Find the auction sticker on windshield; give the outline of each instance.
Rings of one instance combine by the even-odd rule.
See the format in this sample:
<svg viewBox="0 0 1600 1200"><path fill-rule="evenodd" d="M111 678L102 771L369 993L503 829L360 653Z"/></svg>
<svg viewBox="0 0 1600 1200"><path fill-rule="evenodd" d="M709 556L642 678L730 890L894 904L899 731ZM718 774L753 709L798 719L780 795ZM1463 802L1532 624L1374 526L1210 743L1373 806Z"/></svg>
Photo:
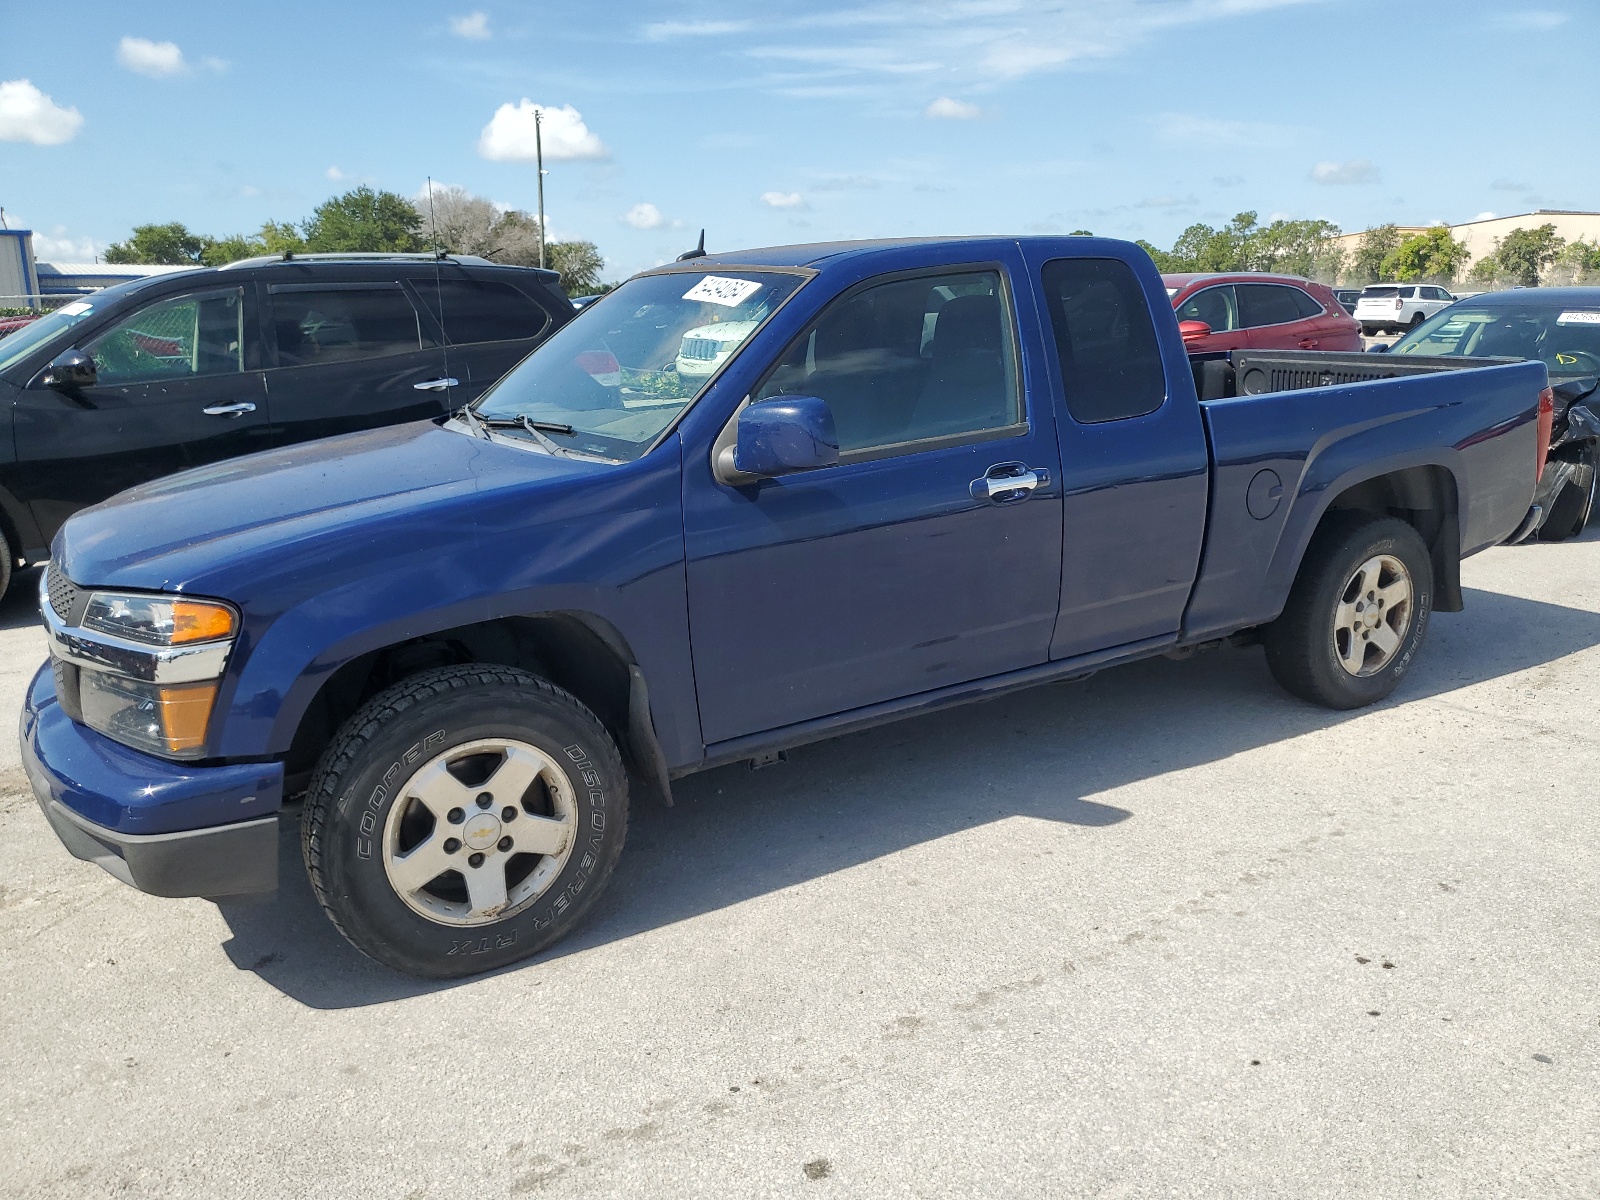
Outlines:
<svg viewBox="0 0 1600 1200"><path fill-rule="evenodd" d="M725 277L705 276L684 295L683 300L706 302L735 308L764 286L759 282Z"/></svg>
<svg viewBox="0 0 1600 1200"><path fill-rule="evenodd" d="M58 311L63 315L74 316L89 312L92 307L89 303L81 301L77 301L64 306Z"/></svg>
<svg viewBox="0 0 1600 1200"><path fill-rule="evenodd" d="M1600 326L1600 312L1588 311L1567 311L1560 314L1557 319L1557 325L1591 324Z"/></svg>

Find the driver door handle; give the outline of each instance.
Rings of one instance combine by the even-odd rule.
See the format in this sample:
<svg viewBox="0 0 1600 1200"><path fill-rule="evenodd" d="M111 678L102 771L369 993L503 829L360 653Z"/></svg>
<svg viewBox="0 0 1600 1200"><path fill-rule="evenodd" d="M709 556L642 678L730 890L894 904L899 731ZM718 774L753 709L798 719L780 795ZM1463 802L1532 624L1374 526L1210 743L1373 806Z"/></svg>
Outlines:
<svg viewBox="0 0 1600 1200"><path fill-rule="evenodd" d="M459 381L454 378L446 377L417 383L413 385L415 390L430 391L443 391L459 385Z"/></svg>
<svg viewBox="0 0 1600 1200"><path fill-rule="evenodd" d="M1029 467L1019 461L993 465L984 476L972 482L970 489L974 498L1000 503L1012 502L1025 499L1033 490L1050 485L1050 476L1048 470Z"/></svg>
<svg viewBox="0 0 1600 1200"><path fill-rule="evenodd" d="M256 410L256 404L249 402L241 402L230 404L221 404L205 407L202 411L204 415L229 417L236 418Z"/></svg>

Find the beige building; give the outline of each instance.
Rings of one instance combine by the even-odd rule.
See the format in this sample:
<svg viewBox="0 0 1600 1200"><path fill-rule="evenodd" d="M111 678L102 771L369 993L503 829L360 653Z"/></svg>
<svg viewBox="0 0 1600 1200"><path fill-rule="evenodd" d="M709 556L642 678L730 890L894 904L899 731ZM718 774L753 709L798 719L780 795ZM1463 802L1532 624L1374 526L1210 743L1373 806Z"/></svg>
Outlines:
<svg viewBox="0 0 1600 1200"><path fill-rule="evenodd" d="M1600 245L1600 212L1540 209L1528 214L1489 218L1449 226L1452 236L1466 246L1471 258L1457 276L1462 279L1480 258L1495 251L1498 242L1515 229L1535 229L1547 224L1553 225L1557 236L1570 243L1579 240ZM1341 235L1336 241L1348 258L1355 253L1365 232L1361 231ZM1427 226L1398 226L1401 239L1427 232Z"/></svg>

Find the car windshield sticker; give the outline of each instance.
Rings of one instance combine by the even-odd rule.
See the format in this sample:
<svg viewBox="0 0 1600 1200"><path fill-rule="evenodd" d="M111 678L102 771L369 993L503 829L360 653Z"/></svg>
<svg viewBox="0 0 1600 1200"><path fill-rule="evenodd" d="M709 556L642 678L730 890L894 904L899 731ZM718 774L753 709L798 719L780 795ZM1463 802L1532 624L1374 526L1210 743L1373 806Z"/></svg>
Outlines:
<svg viewBox="0 0 1600 1200"><path fill-rule="evenodd" d="M77 316L91 311L92 307L89 303L81 301L77 301L64 306L58 311L64 315L71 316Z"/></svg>
<svg viewBox="0 0 1600 1200"><path fill-rule="evenodd" d="M706 276L682 296L684 300L707 302L729 307L736 307L764 286L759 282L715 276Z"/></svg>
<svg viewBox="0 0 1600 1200"><path fill-rule="evenodd" d="M1567 311L1560 314L1557 320L1557 325L1595 324L1600 326L1600 312L1590 311Z"/></svg>

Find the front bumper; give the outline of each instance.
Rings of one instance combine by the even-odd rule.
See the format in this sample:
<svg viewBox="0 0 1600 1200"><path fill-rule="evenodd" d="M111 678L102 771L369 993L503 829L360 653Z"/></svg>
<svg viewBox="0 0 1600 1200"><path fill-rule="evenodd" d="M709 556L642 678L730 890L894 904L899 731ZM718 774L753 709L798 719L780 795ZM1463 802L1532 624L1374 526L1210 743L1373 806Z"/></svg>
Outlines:
<svg viewBox="0 0 1600 1200"><path fill-rule="evenodd" d="M31 683L21 719L21 756L35 796L55 832L72 855L95 864L140 890L160 896L195 896L213 899L266 894L276 890L278 869L278 811L281 806L283 774L282 763L201 766L172 762L134 751L70 719L56 700L52 670L47 662Z"/></svg>

